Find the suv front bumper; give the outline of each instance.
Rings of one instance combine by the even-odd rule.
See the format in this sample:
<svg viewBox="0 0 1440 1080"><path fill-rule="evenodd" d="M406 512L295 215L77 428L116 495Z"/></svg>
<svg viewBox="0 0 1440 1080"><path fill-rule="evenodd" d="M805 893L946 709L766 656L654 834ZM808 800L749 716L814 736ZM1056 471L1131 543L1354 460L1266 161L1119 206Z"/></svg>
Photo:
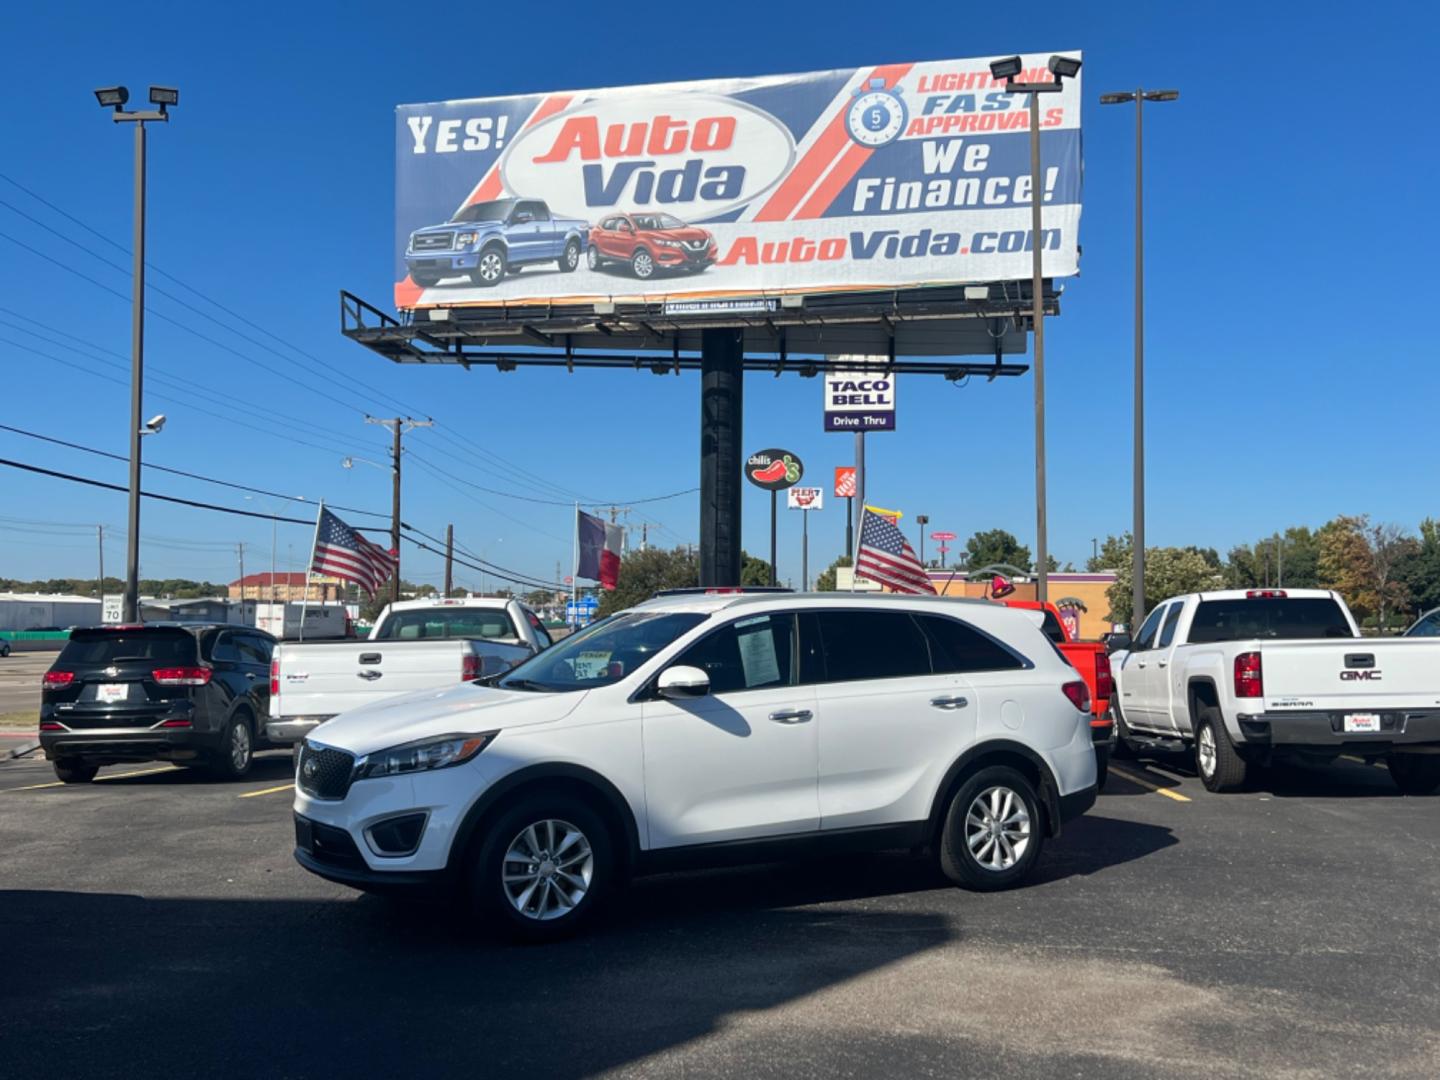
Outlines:
<svg viewBox="0 0 1440 1080"><path fill-rule="evenodd" d="M1418 710L1357 709L1344 711L1316 711L1250 714L1237 714L1236 719L1245 746L1342 751L1359 748L1372 752L1383 752L1391 746L1416 747L1429 745L1440 751L1440 709ZM1347 713L1377 713L1381 718L1381 730L1373 733L1345 732L1343 719Z"/></svg>

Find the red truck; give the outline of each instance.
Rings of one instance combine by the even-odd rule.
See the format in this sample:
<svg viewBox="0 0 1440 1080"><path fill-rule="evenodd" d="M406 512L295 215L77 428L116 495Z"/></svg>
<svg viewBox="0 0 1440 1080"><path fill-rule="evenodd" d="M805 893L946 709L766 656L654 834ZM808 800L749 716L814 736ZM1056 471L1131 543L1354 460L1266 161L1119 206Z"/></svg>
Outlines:
<svg viewBox="0 0 1440 1080"><path fill-rule="evenodd" d="M1089 689L1092 706L1091 730L1097 758L1097 783L1103 787L1114 742L1114 726L1111 702L1114 686L1107 647L1103 643L1078 640L1071 636L1069 626L1054 603L996 598L997 603L1010 607L1043 612L1042 630L1063 656L1079 673Z"/></svg>

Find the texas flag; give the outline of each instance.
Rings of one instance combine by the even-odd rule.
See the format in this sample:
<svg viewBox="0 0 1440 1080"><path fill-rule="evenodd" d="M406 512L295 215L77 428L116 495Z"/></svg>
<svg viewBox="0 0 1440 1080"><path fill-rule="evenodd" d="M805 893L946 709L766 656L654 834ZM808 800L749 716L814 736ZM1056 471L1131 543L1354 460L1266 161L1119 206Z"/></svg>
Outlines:
<svg viewBox="0 0 1440 1080"><path fill-rule="evenodd" d="M624 534L624 529L617 524L606 523L602 519L577 510L578 565L576 572L577 577L598 581L605 590L613 590L617 587Z"/></svg>

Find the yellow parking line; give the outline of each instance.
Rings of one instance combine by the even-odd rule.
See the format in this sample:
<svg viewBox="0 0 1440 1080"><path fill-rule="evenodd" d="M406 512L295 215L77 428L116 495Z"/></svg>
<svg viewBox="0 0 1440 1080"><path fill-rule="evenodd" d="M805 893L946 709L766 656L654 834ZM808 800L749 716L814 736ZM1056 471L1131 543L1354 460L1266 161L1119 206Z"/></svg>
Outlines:
<svg viewBox="0 0 1440 1080"><path fill-rule="evenodd" d="M295 783L291 782L286 784L259 790L243 793L237 796L241 798L249 798L282 792L293 789Z"/></svg>
<svg viewBox="0 0 1440 1080"><path fill-rule="evenodd" d="M179 771L171 765L159 768L142 770L120 774L114 774L94 777L96 782L114 780L128 777L150 775L164 772ZM3 791L15 792L67 786L62 780L7 789Z"/></svg>
<svg viewBox="0 0 1440 1080"><path fill-rule="evenodd" d="M1191 802L1190 798L1177 792L1161 786L1129 772L1118 768L1111 764L1110 771L1131 782L1163 796L1179 802Z"/></svg>

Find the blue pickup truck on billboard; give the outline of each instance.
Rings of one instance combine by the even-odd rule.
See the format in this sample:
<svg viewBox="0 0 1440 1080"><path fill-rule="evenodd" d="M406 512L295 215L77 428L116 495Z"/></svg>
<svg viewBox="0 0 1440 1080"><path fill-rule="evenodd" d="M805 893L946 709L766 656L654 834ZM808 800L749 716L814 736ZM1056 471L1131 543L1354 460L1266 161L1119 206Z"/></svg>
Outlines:
<svg viewBox="0 0 1440 1080"><path fill-rule="evenodd" d="M1027 98L992 78L988 58L881 65L817 73L407 105L397 109L396 306L402 309L496 303L728 296L1027 279L1034 245L1041 245L1047 277L1078 273L1081 161L1079 76L1042 100L1042 230L1032 236ZM1051 81L1044 54L1022 56L1021 82Z"/></svg>

